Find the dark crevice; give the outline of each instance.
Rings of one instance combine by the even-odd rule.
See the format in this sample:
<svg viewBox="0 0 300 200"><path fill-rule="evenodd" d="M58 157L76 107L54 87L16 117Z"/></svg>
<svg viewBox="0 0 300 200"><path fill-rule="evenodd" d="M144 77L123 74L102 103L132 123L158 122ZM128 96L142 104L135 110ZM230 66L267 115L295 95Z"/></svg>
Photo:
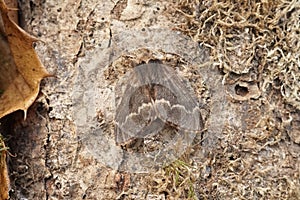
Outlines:
<svg viewBox="0 0 300 200"><path fill-rule="evenodd" d="M51 174L51 176L47 177L44 178L44 188L46 195L46 200L50 199L49 198L48 192L47 189L47 182L53 178L53 176L51 172L50 166L48 164L49 151L48 151L50 144L50 132L48 126L46 126L46 128L48 132L47 136L46 143L44 146L45 156L45 166Z"/></svg>
<svg viewBox="0 0 300 200"><path fill-rule="evenodd" d="M112 31L110 27L109 30L109 37L110 35L109 39L108 48L110 48L112 41Z"/></svg>
<svg viewBox="0 0 300 200"><path fill-rule="evenodd" d="M235 91L237 95L241 96L245 96L249 93L249 89L247 87L241 86L237 84L235 87Z"/></svg>

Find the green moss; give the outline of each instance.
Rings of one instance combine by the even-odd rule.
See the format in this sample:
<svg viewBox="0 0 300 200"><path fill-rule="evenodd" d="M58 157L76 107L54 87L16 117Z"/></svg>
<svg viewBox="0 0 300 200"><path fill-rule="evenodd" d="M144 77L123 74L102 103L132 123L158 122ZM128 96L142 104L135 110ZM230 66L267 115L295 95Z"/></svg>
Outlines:
<svg viewBox="0 0 300 200"><path fill-rule="evenodd" d="M191 166L188 162L181 160L177 160L168 166L164 168L166 178L169 179L170 185L172 185L172 190L177 192L178 193L173 195L177 195L180 194L179 198L197 199L196 196L194 187L193 183L195 182L195 175L193 172L193 166Z"/></svg>

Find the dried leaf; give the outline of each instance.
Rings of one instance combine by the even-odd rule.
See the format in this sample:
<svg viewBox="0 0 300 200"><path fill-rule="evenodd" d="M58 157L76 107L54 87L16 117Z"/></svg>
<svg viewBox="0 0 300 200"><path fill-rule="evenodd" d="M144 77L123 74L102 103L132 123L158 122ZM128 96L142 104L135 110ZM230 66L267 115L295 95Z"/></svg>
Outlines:
<svg viewBox="0 0 300 200"><path fill-rule="evenodd" d="M16 0L4 0L4 1L6 5L9 9L8 15L10 19L16 23L17 25L18 23L18 1Z"/></svg>
<svg viewBox="0 0 300 200"><path fill-rule="evenodd" d="M0 0L0 9L2 20L0 20L0 72L0 91L2 91L0 98L0 118L17 110L23 110L26 118L26 112L28 108L35 100L38 94L40 81L45 77L50 76L41 63L32 45L32 44L38 40L28 34L19 27L9 18L8 13L9 10L3 0Z"/></svg>

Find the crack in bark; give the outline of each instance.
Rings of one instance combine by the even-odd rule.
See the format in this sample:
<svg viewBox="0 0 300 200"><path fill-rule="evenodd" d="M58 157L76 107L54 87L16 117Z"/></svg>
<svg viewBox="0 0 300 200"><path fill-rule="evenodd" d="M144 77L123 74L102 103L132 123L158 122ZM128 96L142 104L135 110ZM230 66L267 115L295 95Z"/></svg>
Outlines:
<svg viewBox="0 0 300 200"><path fill-rule="evenodd" d="M48 200L49 198L47 187L47 182L53 178L53 173L52 175L51 169L48 165L47 163L48 163L49 152L50 142L50 133L49 129L50 130L48 126L46 126L47 132L46 144L44 144L45 156L45 166L46 170L50 173L50 176L48 177L44 177L44 189L46 194L46 198L44 199ZM49 120L48 115L46 121L49 122Z"/></svg>

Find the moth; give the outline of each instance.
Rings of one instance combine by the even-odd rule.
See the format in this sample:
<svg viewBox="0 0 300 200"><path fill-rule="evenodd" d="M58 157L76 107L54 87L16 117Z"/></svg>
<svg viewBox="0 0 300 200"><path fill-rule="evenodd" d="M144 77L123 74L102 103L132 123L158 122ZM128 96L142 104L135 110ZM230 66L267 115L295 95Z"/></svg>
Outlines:
<svg viewBox="0 0 300 200"><path fill-rule="evenodd" d="M158 133L166 126L171 126L179 130L187 132L200 132L203 128L203 122L197 99L190 89L185 83L176 73L174 69L163 64L154 62L136 66L133 70L125 75L118 83L115 90L116 92L115 139L117 145L123 145L137 138L144 138Z"/></svg>

